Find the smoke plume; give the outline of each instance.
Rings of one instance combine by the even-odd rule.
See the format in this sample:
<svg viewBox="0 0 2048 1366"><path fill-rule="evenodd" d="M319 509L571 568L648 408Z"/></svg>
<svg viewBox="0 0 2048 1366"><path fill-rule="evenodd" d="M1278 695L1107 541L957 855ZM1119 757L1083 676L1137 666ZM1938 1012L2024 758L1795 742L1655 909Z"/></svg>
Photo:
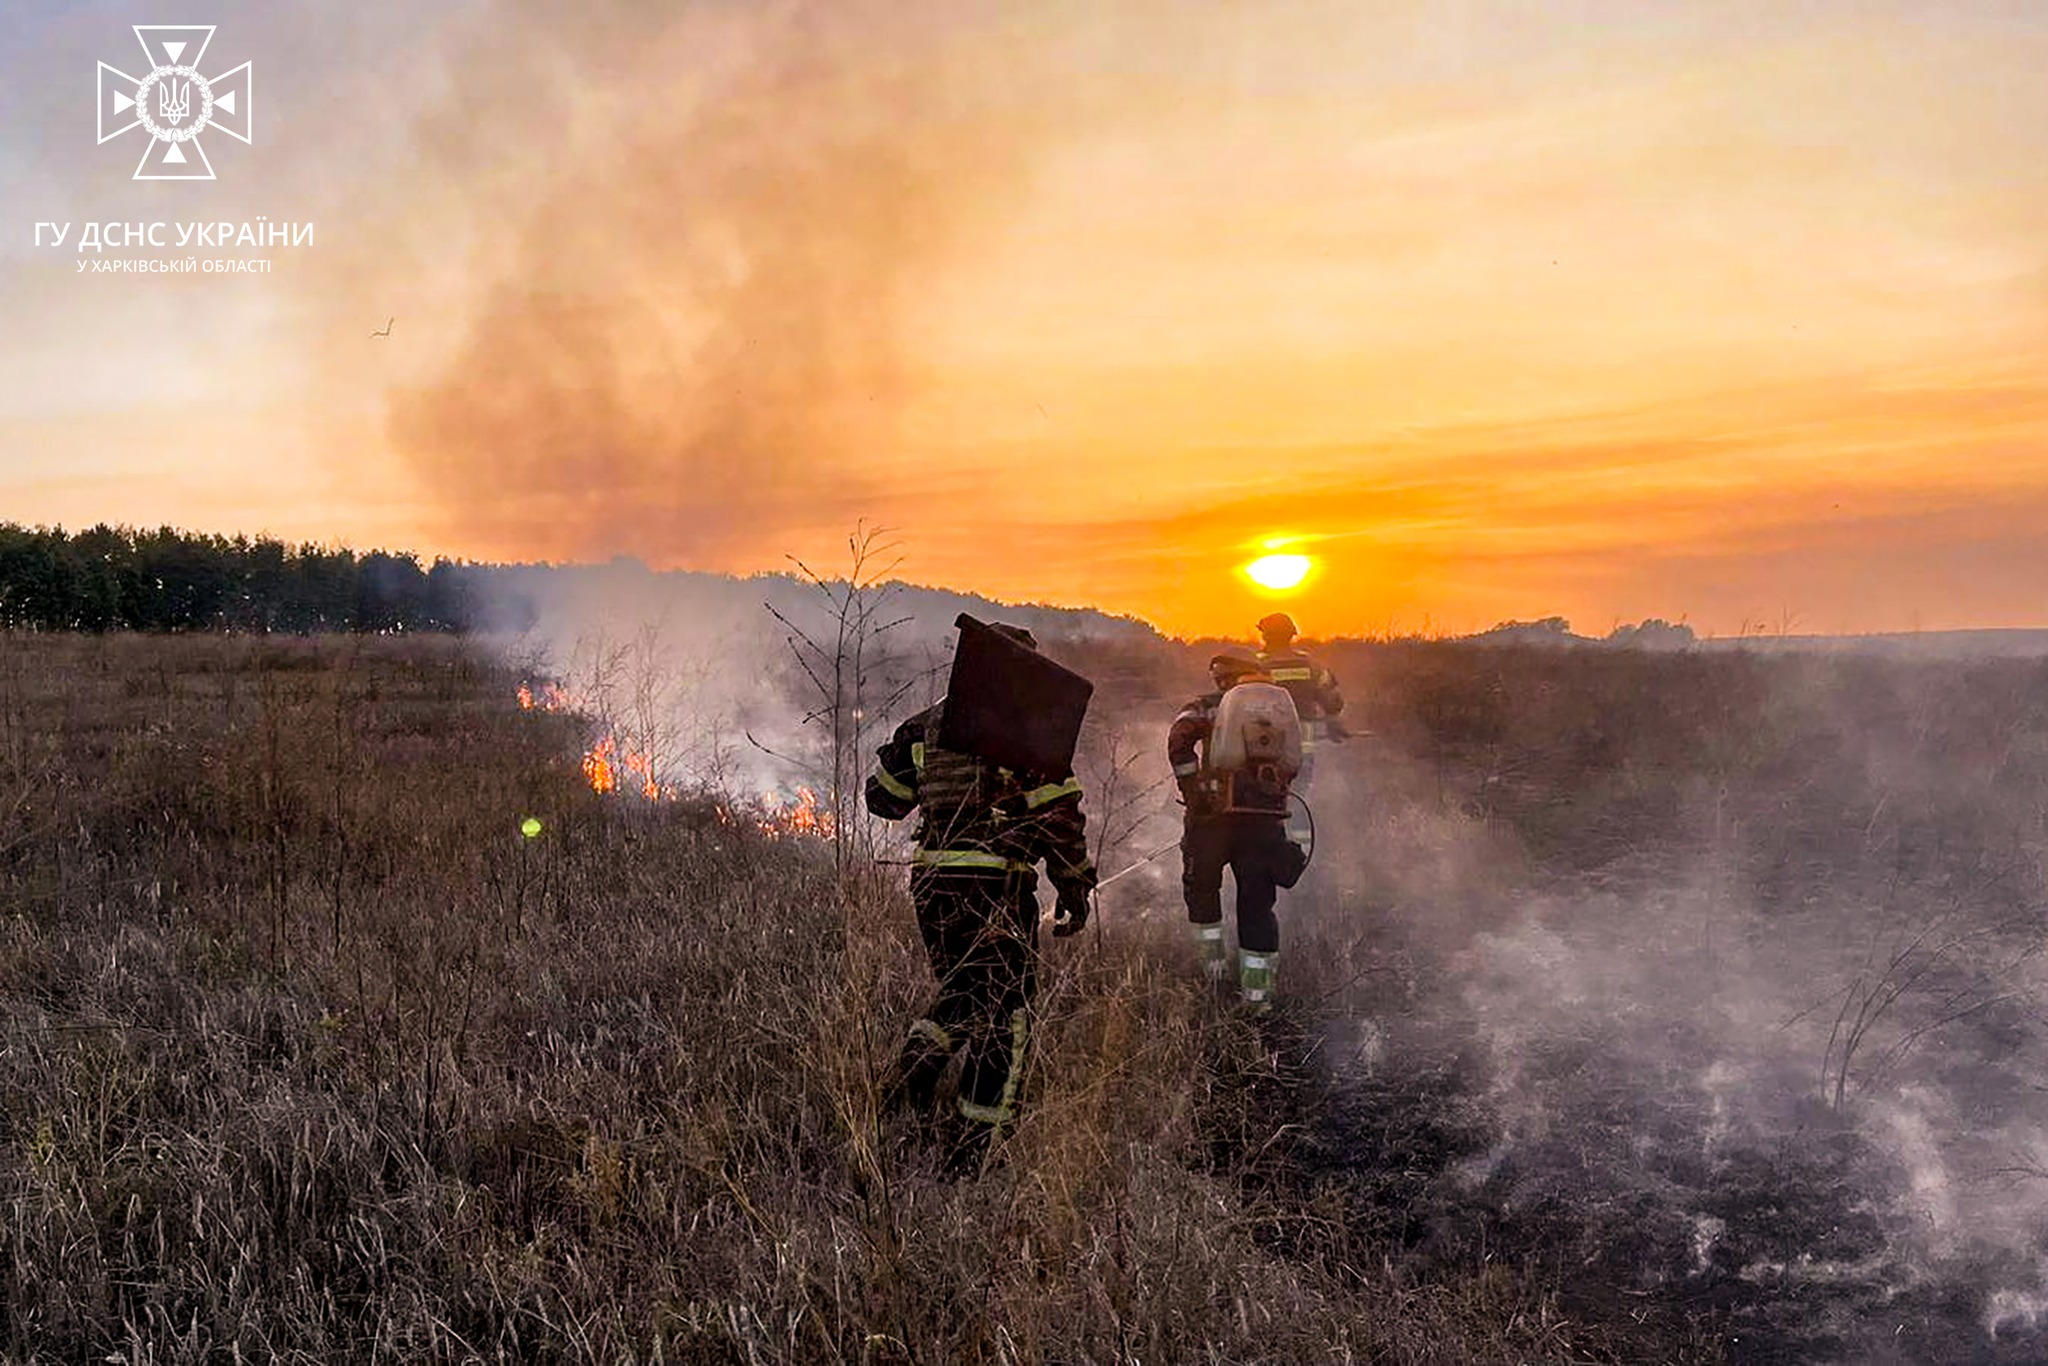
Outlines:
<svg viewBox="0 0 2048 1366"><path fill-rule="evenodd" d="M1427 1232L1417 1257L1555 1257L1569 1293L1660 1299L1726 1315L1730 1360L2040 1360L2048 1127L2037 1081L2048 1058L2039 930L2044 878L2041 664L2028 660L1896 664L1871 656L1830 658L1417 650L1338 658L1340 673L1374 680L1365 723L1382 733L1319 766L1313 798L1328 853L1286 909L1297 962L1345 964L1315 984L1357 1012L1330 1042L1338 1098L1321 1140L1367 1204Z"/></svg>
<svg viewBox="0 0 2048 1366"><path fill-rule="evenodd" d="M1046 120L1030 113L1031 40L1006 8L861 3L654 7L607 0L568 13L532 2L494 5L460 36L446 99L416 135L456 223L436 226L455 270L461 317L444 335L442 357L389 389L386 435L453 543L523 558L599 558L626 551L657 563L722 567L719 551L772 528L802 546L810 532L840 534L874 504L869 472L901 447L908 409L925 380L916 343L921 293L1023 193Z"/></svg>

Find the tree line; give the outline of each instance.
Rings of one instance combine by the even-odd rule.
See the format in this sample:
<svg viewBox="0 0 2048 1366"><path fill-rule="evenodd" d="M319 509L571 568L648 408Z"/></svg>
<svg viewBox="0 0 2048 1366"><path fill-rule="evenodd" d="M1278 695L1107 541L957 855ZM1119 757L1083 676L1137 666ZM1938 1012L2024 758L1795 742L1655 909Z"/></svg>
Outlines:
<svg viewBox="0 0 2048 1366"><path fill-rule="evenodd" d="M477 568L438 558L425 567L411 554L287 544L281 540L99 525L78 533L0 522L0 628L99 631L255 630L294 633L334 631L465 631L478 623L482 593Z"/></svg>

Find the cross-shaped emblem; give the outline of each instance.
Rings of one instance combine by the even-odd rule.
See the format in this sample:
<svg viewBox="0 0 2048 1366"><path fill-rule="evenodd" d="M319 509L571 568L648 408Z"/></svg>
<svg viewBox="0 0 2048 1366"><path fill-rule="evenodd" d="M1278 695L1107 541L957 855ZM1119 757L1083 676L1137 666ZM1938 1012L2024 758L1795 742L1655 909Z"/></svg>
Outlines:
<svg viewBox="0 0 2048 1366"><path fill-rule="evenodd" d="M150 68L140 79L102 61L98 65L98 142L103 144L133 128L142 127L150 137L133 179L215 179L198 136L212 127L247 144L253 141L253 65L250 61L210 79L202 76L198 68L215 26L134 25Z"/></svg>

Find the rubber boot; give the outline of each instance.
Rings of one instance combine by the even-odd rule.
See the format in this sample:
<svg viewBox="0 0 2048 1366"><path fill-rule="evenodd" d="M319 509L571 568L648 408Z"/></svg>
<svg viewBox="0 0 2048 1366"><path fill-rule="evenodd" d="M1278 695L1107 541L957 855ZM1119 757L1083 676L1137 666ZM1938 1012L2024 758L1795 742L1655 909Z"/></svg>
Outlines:
<svg viewBox="0 0 2048 1366"><path fill-rule="evenodd" d="M1228 947L1226 942L1224 925L1220 921L1213 924L1194 924L1192 928L1199 963L1204 977L1211 983L1219 986L1228 981L1229 975Z"/></svg>
<svg viewBox="0 0 2048 1366"><path fill-rule="evenodd" d="M1271 1008L1277 969L1278 951L1261 953L1245 950L1240 953L1239 974L1239 988L1241 1000L1253 1012L1262 1013Z"/></svg>

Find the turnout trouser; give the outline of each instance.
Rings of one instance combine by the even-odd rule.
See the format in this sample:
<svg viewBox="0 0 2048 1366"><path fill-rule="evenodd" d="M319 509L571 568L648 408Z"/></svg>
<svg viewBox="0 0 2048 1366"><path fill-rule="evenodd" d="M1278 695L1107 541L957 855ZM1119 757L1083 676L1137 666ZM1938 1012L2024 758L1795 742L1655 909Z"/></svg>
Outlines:
<svg viewBox="0 0 2048 1366"><path fill-rule="evenodd" d="M1229 867L1236 886L1236 918L1240 951L1239 982L1245 1000L1260 1004L1269 999L1280 940L1278 919L1274 912L1279 885L1297 858L1280 817L1226 816L1186 823L1182 842L1184 899L1206 970L1220 981L1226 976L1222 927L1222 872Z"/></svg>
<svg viewBox="0 0 2048 1366"><path fill-rule="evenodd" d="M1309 816L1305 808L1306 796L1313 776L1318 745L1317 734L1321 722L1312 720L1303 724L1303 748L1300 766L1293 778L1291 790L1297 800L1291 798L1288 803L1285 825L1286 836L1292 842L1305 849L1313 842Z"/></svg>
<svg viewBox="0 0 2048 1366"><path fill-rule="evenodd" d="M963 1054L958 1110L969 1120L996 1126L1014 1119L1028 1036L1028 1008L1035 989L1037 906L1034 876L1028 873L921 871L912 874L911 893L937 992L925 1015L913 1023L897 1070L910 1101L927 1106L952 1054Z"/></svg>

